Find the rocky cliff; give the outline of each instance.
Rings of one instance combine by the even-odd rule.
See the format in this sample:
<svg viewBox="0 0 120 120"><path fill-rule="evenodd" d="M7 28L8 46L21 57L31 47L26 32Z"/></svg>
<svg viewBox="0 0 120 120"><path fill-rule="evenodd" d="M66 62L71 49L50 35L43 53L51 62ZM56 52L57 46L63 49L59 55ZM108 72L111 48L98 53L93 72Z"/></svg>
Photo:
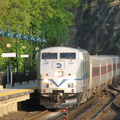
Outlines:
<svg viewBox="0 0 120 120"><path fill-rule="evenodd" d="M112 54L116 55L116 54L120 56L120 0L80 0L80 6L76 9L74 11L75 18L74 20L74 24L70 29L70 39L66 42L66 46L78 46L82 48L82 49L86 49L91 54Z"/></svg>

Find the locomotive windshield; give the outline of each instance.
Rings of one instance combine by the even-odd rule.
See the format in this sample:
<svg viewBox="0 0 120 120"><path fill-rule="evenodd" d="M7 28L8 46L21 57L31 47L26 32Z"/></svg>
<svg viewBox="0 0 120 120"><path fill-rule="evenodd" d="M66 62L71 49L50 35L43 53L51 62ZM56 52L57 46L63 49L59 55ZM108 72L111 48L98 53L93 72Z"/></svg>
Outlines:
<svg viewBox="0 0 120 120"><path fill-rule="evenodd" d="M42 59L57 59L57 53L42 53Z"/></svg>
<svg viewBox="0 0 120 120"><path fill-rule="evenodd" d="M76 53L60 53L60 59L76 59Z"/></svg>

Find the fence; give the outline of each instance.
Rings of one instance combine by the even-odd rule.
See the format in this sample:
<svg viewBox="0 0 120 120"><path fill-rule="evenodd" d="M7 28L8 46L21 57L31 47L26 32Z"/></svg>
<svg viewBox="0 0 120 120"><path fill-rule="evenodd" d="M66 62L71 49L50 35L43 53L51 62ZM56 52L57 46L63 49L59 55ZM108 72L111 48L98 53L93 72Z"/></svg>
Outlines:
<svg viewBox="0 0 120 120"><path fill-rule="evenodd" d="M19 82L17 83L22 83L24 81L29 82L29 80L35 80L37 77L37 72L35 71L33 72L27 72L25 73L21 72L17 74L18 73L12 73L12 84L14 87L14 83ZM7 72L0 72L0 84L3 85L4 88L6 84L11 82L9 81L7 81ZM11 77L10 75L9 77ZM31 76L31 74L32 74L32 75Z"/></svg>

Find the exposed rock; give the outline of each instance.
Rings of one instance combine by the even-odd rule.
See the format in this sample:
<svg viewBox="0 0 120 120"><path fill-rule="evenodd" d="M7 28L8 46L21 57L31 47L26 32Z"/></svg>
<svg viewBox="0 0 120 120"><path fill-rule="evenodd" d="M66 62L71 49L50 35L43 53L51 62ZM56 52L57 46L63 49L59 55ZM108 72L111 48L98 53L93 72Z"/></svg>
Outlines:
<svg viewBox="0 0 120 120"><path fill-rule="evenodd" d="M66 43L67 46L78 46L89 51L90 54L112 54L116 55L117 53L120 57L120 0L85 0L87 1L81 0L80 4L80 7L77 8L74 13L75 13L74 26L71 27L70 32L70 38ZM81 6L82 5L82 8ZM87 6L89 7L86 7Z"/></svg>

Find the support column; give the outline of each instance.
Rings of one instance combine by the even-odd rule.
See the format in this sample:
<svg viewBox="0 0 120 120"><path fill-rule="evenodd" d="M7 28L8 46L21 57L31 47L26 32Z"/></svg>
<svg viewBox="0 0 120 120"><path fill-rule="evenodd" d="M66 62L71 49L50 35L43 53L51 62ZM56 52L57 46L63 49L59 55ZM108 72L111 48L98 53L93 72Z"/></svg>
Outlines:
<svg viewBox="0 0 120 120"><path fill-rule="evenodd" d="M0 117L3 117L3 107L4 106L0 105Z"/></svg>
<svg viewBox="0 0 120 120"><path fill-rule="evenodd" d="M9 105L5 104L3 106L3 115L8 115L8 106Z"/></svg>

